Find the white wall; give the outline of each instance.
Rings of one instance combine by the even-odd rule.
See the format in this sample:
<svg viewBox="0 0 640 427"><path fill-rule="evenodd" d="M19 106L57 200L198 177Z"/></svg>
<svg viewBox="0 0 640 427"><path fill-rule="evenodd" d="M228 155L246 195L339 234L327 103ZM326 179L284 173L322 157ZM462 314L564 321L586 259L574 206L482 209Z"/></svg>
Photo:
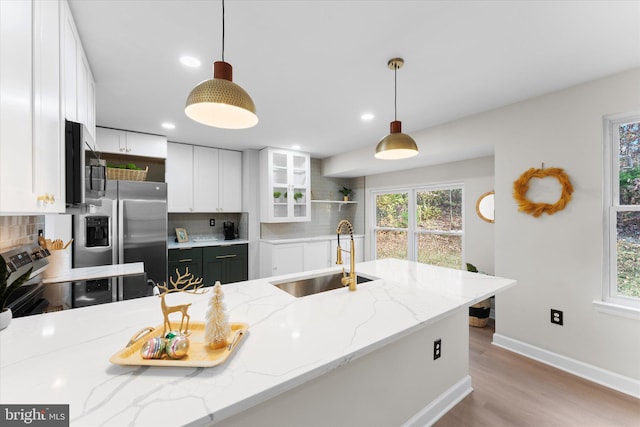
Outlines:
<svg viewBox="0 0 640 427"><path fill-rule="evenodd" d="M367 189L366 209L366 228L369 232L372 226L370 192L372 190L388 188L409 187L460 182L464 183L464 216L465 238L464 245L465 261L473 264L481 271L492 274L494 270L494 224L483 221L476 214L475 205L479 196L494 189L494 160L492 156L440 165L412 169L396 172L367 176L365 180ZM371 233L367 232L365 244L366 249L365 256L367 260L371 259Z"/></svg>
<svg viewBox="0 0 640 427"><path fill-rule="evenodd" d="M496 210L496 274L518 279L520 285L496 298L497 333L640 381L640 321L601 313L595 310L592 301L602 297L602 250L603 210L602 205L603 153L603 115L640 110L640 68L635 70L523 102L482 116L469 131L493 138L496 144L495 154ZM565 210L554 215L537 218L518 212L511 194L513 181L529 167L539 167L542 161L548 167L556 166L565 169L575 188L572 201ZM564 326L551 325L549 308L564 310Z"/></svg>
<svg viewBox="0 0 640 427"><path fill-rule="evenodd" d="M610 373L609 377L624 376L633 390L640 389L640 321L596 311L592 302L602 297L602 251L603 209L602 205L603 153L603 116L640 110L640 68L470 117L420 132L421 138L430 137L458 146L468 140L483 146L493 144L495 148L495 275L518 279L518 285L496 297L496 331L500 336L519 341L585 366L594 372L600 369ZM562 212L537 218L519 212L512 196L513 182L530 167L540 167L542 162L547 167L562 167L569 176L575 189L572 200ZM564 327L550 324L550 308L564 310ZM367 178L368 188L402 175L385 174ZM415 182L414 172L407 172L406 182Z"/></svg>

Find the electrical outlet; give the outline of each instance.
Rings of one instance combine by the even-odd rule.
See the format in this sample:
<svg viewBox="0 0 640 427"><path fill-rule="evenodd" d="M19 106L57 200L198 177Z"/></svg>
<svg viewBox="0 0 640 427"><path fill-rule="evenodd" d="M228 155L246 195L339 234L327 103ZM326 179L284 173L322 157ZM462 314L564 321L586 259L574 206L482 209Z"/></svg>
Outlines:
<svg viewBox="0 0 640 427"><path fill-rule="evenodd" d="M215 226L215 219L210 219L210 226L213 226L211 227Z"/></svg>
<svg viewBox="0 0 640 427"><path fill-rule="evenodd" d="M561 325L563 325L563 311L555 309L551 309L550 311L551 315L551 323Z"/></svg>
<svg viewBox="0 0 640 427"><path fill-rule="evenodd" d="M437 339L439 340L434 341L433 354L433 359L435 360L441 357L441 339Z"/></svg>

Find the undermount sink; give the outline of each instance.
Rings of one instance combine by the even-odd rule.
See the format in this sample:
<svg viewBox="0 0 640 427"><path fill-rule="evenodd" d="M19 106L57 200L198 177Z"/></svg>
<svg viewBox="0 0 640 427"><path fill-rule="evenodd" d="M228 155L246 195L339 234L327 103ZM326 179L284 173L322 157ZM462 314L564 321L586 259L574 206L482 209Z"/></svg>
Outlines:
<svg viewBox="0 0 640 427"><path fill-rule="evenodd" d="M294 278L278 282L271 282L271 284L296 297L301 297L332 290L345 287L341 282L342 276L342 272L337 272L318 276ZM364 283L375 280L379 278L363 276L357 273L357 284Z"/></svg>

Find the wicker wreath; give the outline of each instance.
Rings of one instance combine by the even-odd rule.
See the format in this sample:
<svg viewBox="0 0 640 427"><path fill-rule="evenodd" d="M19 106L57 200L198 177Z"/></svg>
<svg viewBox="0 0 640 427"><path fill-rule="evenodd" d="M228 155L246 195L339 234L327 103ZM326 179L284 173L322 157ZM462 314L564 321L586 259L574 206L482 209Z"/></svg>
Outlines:
<svg viewBox="0 0 640 427"><path fill-rule="evenodd" d="M538 217L545 212L550 215L564 209L571 199L571 195L574 190L569 178L567 174L560 168L551 168L541 169L531 168L522 174L514 183L513 192L513 196L519 206L518 210L534 216ZM562 193L560 198L555 204L541 203L535 203L527 199L526 195L529 189L529 182L531 178L546 178L548 177L555 177L562 186Z"/></svg>

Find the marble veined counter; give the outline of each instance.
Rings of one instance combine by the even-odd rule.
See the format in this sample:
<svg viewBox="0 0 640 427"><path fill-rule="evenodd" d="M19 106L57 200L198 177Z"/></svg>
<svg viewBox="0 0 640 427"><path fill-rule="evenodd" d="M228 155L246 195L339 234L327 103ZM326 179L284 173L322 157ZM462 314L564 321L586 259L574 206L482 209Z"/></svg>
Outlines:
<svg viewBox="0 0 640 427"><path fill-rule="evenodd" d="M109 363L110 356L123 348L132 335L143 327L161 325L160 299L151 297L14 319L8 328L0 332L0 404L69 404L71 425L83 426L104 425L153 425L158 426L205 425L238 415L261 403L329 373L414 334L471 305L514 285L514 280L398 260L387 259L357 264L357 272L381 279L358 285L356 293L343 288L298 299L270 284L273 279L261 279L224 285L225 301L230 322L248 322L249 332L225 364L210 368L151 367L120 366ZM173 294L168 302L172 305L191 302L191 321L204 320L210 293L203 295ZM329 269L278 277L278 279L339 270Z"/></svg>
<svg viewBox="0 0 640 427"><path fill-rule="evenodd" d="M57 275L48 277L43 279L43 283L47 284L89 280L102 278L144 274L144 262L136 262L130 263L109 265L77 268L72 268Z"/></svg>
<svg viewBox="0 0 640 427"><path fill-rule="evenodd" d="M175 242L175 239L171 238L167 240L169 250L174 249L189 249L199 247L224 246L243 244L248 244L249 240L242 239L224 240L224 238L202 236L190 237L190 241L182 243Z"/></svg>

